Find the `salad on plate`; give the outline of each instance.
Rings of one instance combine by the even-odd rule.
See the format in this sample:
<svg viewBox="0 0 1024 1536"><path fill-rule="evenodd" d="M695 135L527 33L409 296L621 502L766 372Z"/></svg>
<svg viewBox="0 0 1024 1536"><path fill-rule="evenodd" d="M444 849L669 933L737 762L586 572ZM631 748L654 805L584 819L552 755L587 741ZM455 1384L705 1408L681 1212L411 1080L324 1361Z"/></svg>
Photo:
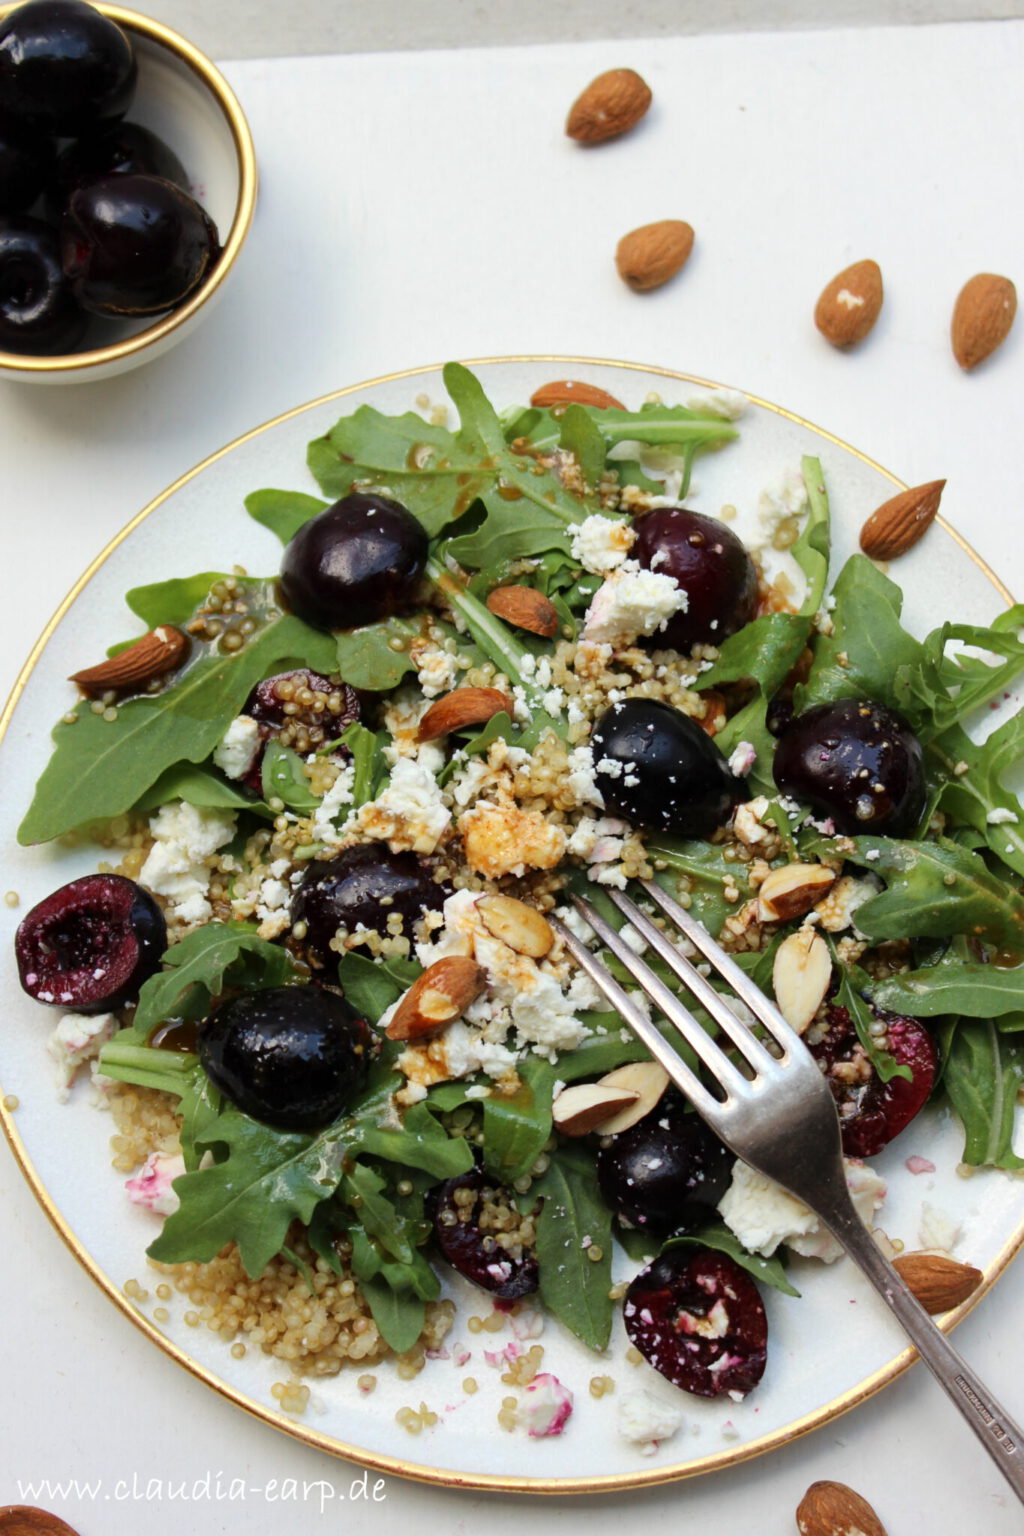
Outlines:
<svg viewBox="0 0 1024 1536"><path fill-rule="evenodd" d="M570 899L582 892L621 927L605 891L656 879L693 911L801 1032L836 1095L851 1190L870 1225L887 1192L871 1160L940 1095L963 1125L962 1165L1017 1170L1013 1118L1024 1058L1024 839L1012 777L1024 753L1024 716L1007 707L1024 661L1024 609L1011 608L987 626L947 622L921 639L902 627L900 588L863 554L831 570L827 470L816 457L780 467L753 519L727 504L714 517L686 506L694 461L707 452L741 453L743 397L719 389L675 405L653 395L634 411L590 388L497 413L468 369L448 365L448 404L388 417L366 403L309 444L308 466L320 491L254 489L246 510L283 544L280 570L257 576L236 567L168 577L126 594L146 633L79 672L18 839L25 844L86 837L102 844L97 870L56 889L22 919L15 942L22 987L59 1016L50 1044L64 1093L82 1075L117 1122L112 1146L130 1198L155 1213L150 1259L232 1351L264 1351L294 1373L284 1399L354 1367L360 1392L388 1356L404 1379L457 1350L455 1296L480 1298L459 1329L514 1332L495 1359L509 1388L498 1421L543 1439L571 1429L573 1388L544 1367L545 1316L601 1356L621 1318L630 1350L689 1398L740 1400L757 1388L769 1357L773 1290L795 1295L790 1257L836 1260L840 1249L807 1209L726 1151L570 960L551 916L592 942ZM642 1447L674 1433L672 1399L618 1393L619 1430ZM948 1255L955 1239L937 1211L926 1247ZM414 1433L432 1422L424 1404L405 1421ZM612 1393L612 1378L595 1374L591 1394Z"/></svg>

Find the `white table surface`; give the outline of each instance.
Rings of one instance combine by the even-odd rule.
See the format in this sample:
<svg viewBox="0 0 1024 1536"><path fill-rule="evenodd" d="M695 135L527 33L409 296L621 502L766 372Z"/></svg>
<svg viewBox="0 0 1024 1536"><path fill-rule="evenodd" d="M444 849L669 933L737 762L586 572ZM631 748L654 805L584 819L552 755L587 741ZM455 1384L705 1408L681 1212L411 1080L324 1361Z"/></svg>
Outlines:
<svg viewBox="0 0 1024 1536"><path fill-rule="evenodd" d="M1019 482L1024 326L973 376L960 372L947 346L951 304L962 282L978 269L1024 277L1024 159L1019 110L1024 21L945 25L234 62L225 68L251 118L263 188L250 246L222 304L198 335L152 366L104 384L52 389L0 383L1 512L6 552L0 678L5 693L42 624L95 552L166 483L244 430L296 404L363 377L454 357L546 352L622 358L684 369L781 402L855 444L911 483L947 476L944 511L1018 592L1024 591ZM511 1532L529 1506L520 1499L449 1492L388 1480L379 1503L281 1506L260 1496L179 1506L146 1485L216 1474L252 1489L289 1476L346 1490L354 1471L248 1419L150 1348L89 1282L37 1209L6 1151L0 1151L5 1422L0 1450L0 1502L46 1504L87 1536L163 1533L351 1529L369 1533ZM872 1402L770 1457L725 1474L637 1494L547 1502L542 1513L564 1533L612 1531L626 1515L654 1530L791 1533L797 1500L814 1478L845 1479L872 1499L891 1534L1020 1531L1018 1507L921 1367ZM566 107L594 73L627 64L649 79L657 104L637 133L598 150L582 151L562 136ZM957 1333L958 1345L1020 1418L1024 1268L1017 1264ZM887 302L874 335L853 355L834 353L814 331L810 314L823 283L848 262L868 255L882 264ZM660 292L638 297L621 286L611 262L616 239L632 226L664 216L689 219L698 239L688 270ZM29 1490L35 1478L104 1480L104 1494ZM113 1500L113 1480L136 1475L139 1498Z"/></svg>

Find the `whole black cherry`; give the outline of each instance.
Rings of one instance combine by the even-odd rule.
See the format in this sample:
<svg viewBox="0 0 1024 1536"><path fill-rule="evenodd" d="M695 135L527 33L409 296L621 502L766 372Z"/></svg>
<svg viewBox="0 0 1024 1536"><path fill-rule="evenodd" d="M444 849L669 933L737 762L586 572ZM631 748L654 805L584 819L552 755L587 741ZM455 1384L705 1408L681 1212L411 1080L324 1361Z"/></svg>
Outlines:
<svg viewBox="0 0 1024 1536"><path fill-rule="evenodd" d="M855 698L814 706L798 716L781 732L772 769L778 789L811 807L818 815L831 819L840 834L877 833L898 837L912 834L924 810L926 793L922 746L908 723L900 713L869 699Z"/></svg>
<svg viewBox="0 0 1024 1536"><path fill-rule="evenodd" d="M365 626L400 613L413 603L427 557L428 538L421 524L404 506L388 497L372 493L351 492L300 527L287 546L282 560L280 586L286 603L293 613L313 626L331 631Z"/></svg>
<svg viewBox="0 0 1024 1536"><path fill-rule="evenodd" d="M63 274L57 235L49 225L24 214L0 219L0 350L26 355L51 356L72 351L85 334L88 319L80 309Z"/></svg>
<svg viewBox="0 0 1024 1536"><path fill-rule="evenodd" d="M39 196L52 172L55 153L54 142L44 135L0 113L0 215L24 212L29 209Z"/></svg>
<svg viewBox="0 0 1024 1536"><path fill-rule="evenodd" d="M679 1232L709 1219L729 1184L734 1157L697 1114L687 1109L679 1095L666 1095L650 1114L612 1138L597 1152L596 1165L601 1194L614 1213L631 1226L659 1233Z"/></svg>
<svg viewBox="0 0 1024 1536"><path fill-rule="evenodd" d="M141 174L159 177L189 191L190 184L187 172L173 150L154 133L139 124L124 122L104 123L66 146L57 155L47 189L47 211L52 218L59 220L75 187L95 178L116 174Z"/></svg>
<svg viewBox="0 0 1024 1536"><path fill-rule="evenodd" d="M290 914L292 922L305 924L305 937L298 943L314 967L335 968L341 955L330 946L337 934L353 933L358 927L388 933L388 918L396 914L402 918L400 933L412 938L416 921L427 911L440 910L450 890L435 880L432 863L410 851L392 852L385 843L353 844L331 859L311 860L292 899Z"/></svg>
<svg viewBox="0 0 1024 1536"><path fill-rule="evenodd" d="M49 133L65 137L78 135L100 121L121 118L133 100L138 70L130 39L112 20L81 0L29 0L0 21L0 109Z"/></svg>
<svg viewBox="0 0 1024 1536"><path fill-rule="evenodd" d="M687 652L698 643L717 645L755 617L758 598L758 575L743 542L721 521L683 507L657 507L639 519L632 555L642 567L672 577L687 596L687 607L673 615L651 643Z"/></svg>

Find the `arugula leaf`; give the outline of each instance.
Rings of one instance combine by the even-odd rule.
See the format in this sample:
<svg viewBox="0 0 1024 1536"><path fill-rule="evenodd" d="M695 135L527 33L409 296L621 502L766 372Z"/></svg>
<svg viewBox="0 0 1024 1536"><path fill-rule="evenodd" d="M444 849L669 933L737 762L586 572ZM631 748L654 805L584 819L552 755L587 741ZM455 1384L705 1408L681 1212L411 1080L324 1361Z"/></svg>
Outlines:
<svg viewBox="0 0 1024 1536"><path fill-rule="evenodd" d="M954 1027L945 1057L943 1081L952 1103L964 1126L965 1142L963 1161L971 1166L992 1166L1009 1169L1024 1168L1024 1161L1013 1151L1012 1140L1018 1091L1024 1083L1024 1043L1000 1033L990 1021L962 1020Z"/></svg>
<svg viewBox="0 0 1024 1536"><path fill-rule="evenodd" d="M352 791L352 808L356 809L376 798L381 784L386 774L386 761L384 755L384 733L371 731L357 720L347 727L340 738L341 743L349 750L354 771Z"/></svg>
<svg viewBox="0 0 1024 1536"><path fill-rule="evenodd" d="M821 463L816 457L804 456L801 463L801 472L808 495L808 509L805 523L790 552L806 576L807 588L800 612L813 618L820 608L824 597L828 574L830 553L830 510Z"/></svg>
<svg viewBox="0 0 1024 1536"><path fill-rule="evenodd" d="M588 489L596 490L604 471L606 450L604 437L589 412L577 403L571 403L560 418L559 447L576 458Z"/></svg>
<svg viewBox="0 0 1024 1536"><path fill-rule="evenodd" d="M793 1297L801 1296L786 1276L781 1260L777 1257L766 1258L745 1249L733 1233L722 1223L712 1222L692 1232L674 1236L665 1243L663 1251L671 1251L686 1247L709 1248L726 1254L757 1280Z"/></svg>
<svg viewBox="0 0 1024 1536"><path fill-rule="evenodd" d="M354 950L347 951L341 958L338 968L338 978L344 995L356 1011L371 1022L376 1023L384 1013L412 983L422 969L416 961L397 959L374 961Z"/></svg>
<svg viewBox="0 0 1024 1536"><path fill-rule="evenodd" d="M899 707L896 680L900 667L917 665L922 645L901 627L902 593L871 561L856 554L845 563L834 585L833 634L817 636L814 659L806 682L796 690L794 701L798 714L815 704L863 695L893 707Z"/></svg>
<svg viewBox="0 0 1024 1536"><path fill-rule="evenodd" d="M575 1335L595 1350L605 1349L610 1337L615 1304L610 1299L612 1238L611 1215L600 1194L593 1160L582 1148L562 1145L553 1152L547 1170L533 1183L528 1198L543 1200L536 1224L540 1296L546 1308L560 1319ZM588 1256L599 1249L599 1261Z"/></svg>
<svg viewBox="0 0 1024 1536"><path fill-rule="evenodd" d="M262 785L264 799L268 802L276 797L288 808L298 812L307 813L319 807L321 797L314 794L309 780L303 770L302 760L292 749L282 746L279 741L272 739L266 743L261 768Z"/></svg>
<svg viewBox="0 0 1024 1536"><path fill-rule="evenodd" d="M287 665L306 666L328 674L336 667L334 638L273 607L269 583L248 583L267 604L260 626L239 653L221 654L213 648L187 667L170 687L160 694L136 697L118 705L116 720L109 721L85 708L74 723L59 722L53 732L54 748L18 834L21 844L48 841L86 823L110 818L131 809L166 770L182 762L199 763L208 758L224 733L225 724L237 715L258 681Z"/></svg>
<svg viewBox="0 0 1024 1536"><path fill-rule="evenodd" d="M183 625L192 618L196 611L203 603L216 583L226 579L224 573L206 572L183 578L176 578L131 589L125 595L126 606L151 629L163 624Z"/></svg>
<svg viewBox="0 0 1024 1536"><path fill-rule="evenodd" d="M946 777L938 796L937 807L952 817L957 824L975 829L993 853L1018 874L1024 875L1024 814L1019 797L1002 782L1010 771L1024 762L1024 711L1008 719L981 744L975 744L957 724L927 743L926 753L940 768Z"/></svg>
<svg viewBox="0 0 1024 1536"><path fill-rule="evenodd" d="M298 975L288 950L260 939L255 928L244 924L211 922L194 930L167 950L162 958L164 969L145 983L141 989L132 1027L133 1036L144 1040L158 1024L172 1018L200 1018L208 1011L210 1000L229 986L266 987L283 985L296 980Z"/></svg>
<svg viewBox="0 0 1024 1536"><path fill-rule="evenodd" d="M830 941L829 946L833 959L833 971L839 978L835 993L835 1002L848 1011L859 1041L881 1081L887 1084L894 1076L912 1080L913 1075L909 1065L898 1063L891 1053L881 1049L870 1030L875 1019L862 994L870 984L866 974L855 966L845 966L838 961L834 944Z"/></svg>
<svg viewBox="0 0 1024 1536"><path fill-rule="evenodd" d="M1018 1013L1024 995L1024 965L1001 967L951 956L942 958L937 964L897 974L867 985L872 1001L882 1008L920 1018L930 1018L950 1014L989 1019Z"/></svg>
<svg viewBox="0 0 1024 1536"><path fill-rule="evenodd" d="M812 630L812 616L774 612L757 618L723 641L714 665L698 679L700 690L748 680L755 683L762 696L768 699L778 690L802 654Z"/></svg>
<svg viewBox="0 0 1024 1536"><path fill-rule="evenodd" d="M683 875L688 881L692 912L714 937L720 932L725 921L751 895L745 864L725 860L721 847L697 840L676 839L660 834L647 840L648 855L654 863L662 862L676 876ZM659 874L656 878L676 895L676 882ZM735 901L725 895L726 891L733 888L738 892Z"/></svg>
<svg viewBox="0 0 1024 1536"><path fill-rule="evenodd" d="M1024 669L1024 641L1020 638L1024 621L1024 605L1015 605L999 615L990 627L947 623L931 633L923 643L917 666L902 666L896 683L905 710L918 720L922 739L929 740L999 696ZM947 655L947 648L955 642L1004 658L995 664L981 656L960 651Z"/></svg>
<svg viewBox="0 0 1024 1536"><path fill-rule="evenodd" d="M245 507L251 517L258 523L266 527L280 539L286 546L302 526L327 508L329 504L323 500L304 493L274 489L264 489L253 492L245 498Z"/></svg>
<svg viewBox="0 0 1024 1536"><path fill-rule="evenodd" d="M205 765L182 762L169 767L142 796L132 809L134 813L143 814L174 800L180 800L197 807L246 811L268 818L273 816L266 804L238 787L218 772Z"/></svg>
<svg viewBox="0 0 1024 1536"><path fill-rule="evenodd" d="M493 1095L483 1101L484 1159L488 1172L506 1184L528 1175L552 1133L551 1104L557 1069L538 1056L517 1065L520 1087L513 1096Z"/></svg>
<svg viewBox="0 0 1024 1536"><path fill-rule="evenodd" d="M335 633L331 638L337 651L326 671L337 670L352 687L362 690L381 692L394 688L408 672L417 670L410 654L410 642L421 635L422 625L418 619L404 619L393 617L373 624Z"/></svg>

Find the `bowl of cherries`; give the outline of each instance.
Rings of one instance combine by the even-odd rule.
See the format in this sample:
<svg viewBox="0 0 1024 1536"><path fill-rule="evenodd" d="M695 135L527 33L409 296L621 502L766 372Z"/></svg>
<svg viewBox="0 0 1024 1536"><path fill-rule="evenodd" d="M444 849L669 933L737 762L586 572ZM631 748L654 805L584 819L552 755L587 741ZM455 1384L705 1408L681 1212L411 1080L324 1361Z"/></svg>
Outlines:
<svg viewBox="0 0 1024 1536"><path fill-rule="evenodd" d="M220 294L246 239L256 202L256 165L250 133L238 101L217 68L187 41L158 22L116 6L87 4L85 0L28 0L20 5L0 5L0 377L38 382L81 382L122 372L161 354L194 329Z"/></svg>

